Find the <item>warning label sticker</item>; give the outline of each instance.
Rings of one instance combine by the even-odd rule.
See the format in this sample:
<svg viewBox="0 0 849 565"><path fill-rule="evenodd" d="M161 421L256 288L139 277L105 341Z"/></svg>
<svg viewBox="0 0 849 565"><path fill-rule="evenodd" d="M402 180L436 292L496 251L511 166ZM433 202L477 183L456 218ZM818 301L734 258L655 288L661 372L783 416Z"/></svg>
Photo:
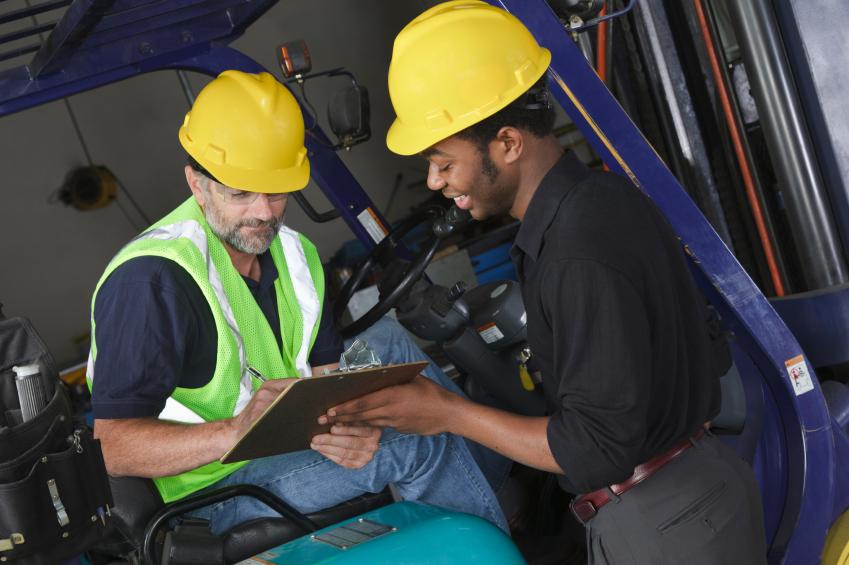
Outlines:
<svg viewBox="0 0 849 565"><path fill-rule="evenodd" d="M802 354L784 362L796 395L798 396L813 390L814 386L811 377L810 372Z"/></svg>
<svg viewBox="0 0 849 565"><path fill-rule="evenodd" d="M493 321L476 329L480 335L487 344L492 344L502 339L504 335Z"/></svg>
<svg viewBox="0 0 849 565"><path fill-rule="evenodd" d="M357 215L357 219L376 243L380 242L387 235L388 231L382 224L371 207L367 208Z"/></svg>

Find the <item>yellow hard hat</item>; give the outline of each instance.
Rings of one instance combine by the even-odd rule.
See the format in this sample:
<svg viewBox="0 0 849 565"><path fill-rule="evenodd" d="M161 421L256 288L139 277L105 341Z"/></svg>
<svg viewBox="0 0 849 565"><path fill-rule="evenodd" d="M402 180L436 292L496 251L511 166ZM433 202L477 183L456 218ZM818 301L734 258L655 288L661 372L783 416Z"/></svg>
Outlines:
<svg viewBox="0 0 849 565"><path fill-rule="evenodd" d="M300 107L292 94L269 73L251 74L228 69L209 83L198 95L179 132L179 139L184 149L220 182L232 188L254 192L281 193L299 190L307 185L311 173L304 141L304 123Z"/></svg>
<svg viewBox="0 0 849 565"><path fill-rule="evenodd" d="M550 51L540 46L530 32L517 18L505 11L476 0L455 0L434 6L410 22L396 37L388 77L390 97L397 116L386 135L389 150L402 155L414 154L498 112L531 88L547 69L551 59Z"/></svg>

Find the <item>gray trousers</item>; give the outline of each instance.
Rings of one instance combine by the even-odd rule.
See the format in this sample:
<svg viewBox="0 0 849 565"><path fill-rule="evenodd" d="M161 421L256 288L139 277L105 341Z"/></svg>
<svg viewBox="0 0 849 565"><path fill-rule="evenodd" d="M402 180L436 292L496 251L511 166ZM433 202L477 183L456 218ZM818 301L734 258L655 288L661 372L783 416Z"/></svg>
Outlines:
<svg viewBox="0 0 849 565"><path fill-rule="evenodd" d="M749 466L730 448L711 435L706 436L643 482L607 504L586 524L587 550L590 565L610 564L617 565L755 565L767 563L761 500L757 482Z"/></svg>

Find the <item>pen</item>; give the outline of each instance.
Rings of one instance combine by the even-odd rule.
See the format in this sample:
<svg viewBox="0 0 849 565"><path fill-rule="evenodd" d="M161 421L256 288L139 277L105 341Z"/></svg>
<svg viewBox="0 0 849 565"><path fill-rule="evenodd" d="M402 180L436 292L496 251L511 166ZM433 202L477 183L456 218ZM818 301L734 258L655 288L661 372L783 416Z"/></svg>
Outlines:
<svg viewBox="0 0 849 565"><path fill-rule="evenodd" d="M262 382L266 382L268 379L261 373L256 369L249 365L247 367L247 371L252 375Z"/></svg>

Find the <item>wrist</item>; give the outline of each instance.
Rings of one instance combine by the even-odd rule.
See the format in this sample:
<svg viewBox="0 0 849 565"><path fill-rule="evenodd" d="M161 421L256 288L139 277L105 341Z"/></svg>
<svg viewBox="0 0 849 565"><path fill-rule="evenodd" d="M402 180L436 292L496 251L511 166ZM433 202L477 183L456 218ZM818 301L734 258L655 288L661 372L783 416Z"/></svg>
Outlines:
<svg viewBox="0 0 849 565"><path fill-rule="evenodd" d="M463 423L462 421L467 410L471 407L472 403L465 398L456 394L446 391L445 400L442 404L441 402L442 410L440 421L444 423L444 427L443 432L458 435L462 435Z"/></svg>
<svg viewBox="0 0 849 565"><path fill-rule="evenodd" d="M218 439L217 451L220 453L216 459L227 453L237 442L241 436L238 415L218 422L222 427L214 433Z"/></svg>

